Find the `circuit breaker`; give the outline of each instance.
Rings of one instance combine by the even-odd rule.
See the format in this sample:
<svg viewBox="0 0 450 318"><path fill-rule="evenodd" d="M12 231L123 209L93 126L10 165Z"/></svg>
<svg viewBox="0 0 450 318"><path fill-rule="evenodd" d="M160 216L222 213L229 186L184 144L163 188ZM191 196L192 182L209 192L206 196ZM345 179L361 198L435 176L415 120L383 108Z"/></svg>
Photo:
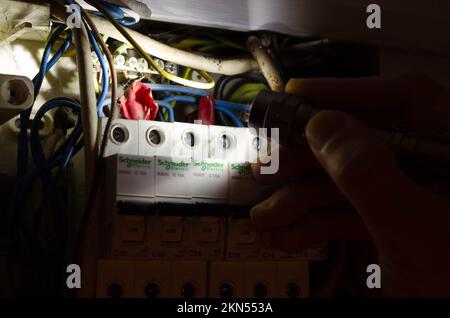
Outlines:
<svg viewBox="0 0 450 318"><path fill-rule="evenodd" d="M271 188L256 183L251 170L251 162L255 162L262 148L269 144L265 138L246 128L238 128L176 123L118 120L112 126L106 161L107 190L105 196L103 256L99 266L98 297L118 297L107 292L111 284L119 285L127 279L123 289L132 289L133 293L122 293L124 297L307 297L309 293L309 261L326 259L327 254L326 245L294 254L284 253L263 245L261 237L257 234L249 216L250 208L270 194ZM125 265L132 268L130 276L126 278L116 274L115 268ZM184 277L187 270L176 273L182 262L190 263L192 278Z"/></svg>

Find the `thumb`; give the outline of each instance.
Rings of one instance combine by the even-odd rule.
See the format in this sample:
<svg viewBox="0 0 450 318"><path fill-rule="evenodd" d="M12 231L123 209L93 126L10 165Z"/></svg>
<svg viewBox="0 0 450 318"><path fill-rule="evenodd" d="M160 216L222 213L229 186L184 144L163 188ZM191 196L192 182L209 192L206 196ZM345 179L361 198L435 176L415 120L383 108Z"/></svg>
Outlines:
<svg viewBox="0 0 450 318"><path fill-rule="evenodd" d="M402 228L405 221L414 217L415 210L420 215L420 205L427 202L427 192L409 179L400 169L392 153L372 131L352 116L336 111L322 111L312 118L308 124L306 131L307 140L315 156L340 190L357 210L375 239L387 233L395 233L397 228Z"/></svg>

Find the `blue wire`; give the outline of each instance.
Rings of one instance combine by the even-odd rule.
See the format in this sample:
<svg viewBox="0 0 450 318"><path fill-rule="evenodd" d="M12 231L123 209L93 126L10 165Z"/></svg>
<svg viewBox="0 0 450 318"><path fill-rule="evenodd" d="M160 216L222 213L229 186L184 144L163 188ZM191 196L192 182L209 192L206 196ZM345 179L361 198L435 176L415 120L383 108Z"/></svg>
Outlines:
<svg viewBox="0 0 450 318"><path fill-rule="evenodd" d="M234 113L230 111L231 109L244 110L243 107L248 105L244 105L232 103L216 100L216 105L215 107L218 111L223 113L227 115L237 127L244 127L244 125ZM163 99L165 100L163 101L167 103L174 102L179 102L192 103L196 103L196 99L195 97L185 96L174 96Z"/></svg>
<svg viewBox="0 0 450 318"><path fill-rule="evenodd" d="M31 126L30 133L30 146L35 164L36 168L42 171L41 176L43 180L45 192L45 198L44 202L49 202L54 214L55 226L58 233L58 239L65 245L67 237L67 217L65 212L65 208L62 202L62 198L58 194L56 181L67 166L74 153L75 144L81 136L82 132L81 123L81 107L77 102L64 98L56 98L44 104L37 112ZM50 159L46 159L41 143L39 135L39 125L44 115L49 111L59 107L66 107L71 109L78 114L78 119L75 127L70 135L67 139L70 143L64 142L62 146L67 146L66 149L59 148L57 152L63 154L63 158L57 158L54 154ZM58 165L58 162L62 162L55 177L52 176L50 169L43 168L48 165ZM42 220L42 215L38 215L38 225Z"/></svg>
<svg viewBox="0 0 450 318"><path fill-rule="evenodd" d="M101 0L99 1L103 6L104 8L108 10L111 15L116 19L119 20L124 18L125 16L124 12L119 7L107 2Z"/></svg>
<svg viewBox="0 0 450 318"><path fill-rule="evenodd" d="M104 117L103 108L104 101L106 97L108 90L108 81L109 83L108 74L108 69L104 58L99 46L94 37L92 33L88 28L86 25L86 29L88 30L88 34L89 40L99 60L102 70L102 90L97 102L97 111L99 118Z"/></svg>
<svg viewBox="0 0 450 318"><path fill-rule="evenodd" d="M227 115L237 127L244 127L243 123L242 123L236 115L228 108L231 103L224 102L225 107L220 105L218 100L217 102L216 100L216 110L223 113ZM165 98L163 101L168 104L175 101L182 102L191 103L195 103L196 101L195 97L185 96L173 96L171 97Z"/></svg>
<svg viewBox="0 0 450 318"><path fill-rule="evenodd" d="M102 108L106 106L111 105L112 100L110 99L112 98L108 98L104 100L102 106Z"/></svg>
<svg viewBox="0 0 450 318"><path fill-rule="evenodd" d="M234 103L221 100L216 100L216 106L227 109L232 110L244 111L249 112L251 108L251 106L249 105Z"/></svg>
<svg viewBox="0 0 450 318"><path fill-rule="evenodd" d="M53 67L67 50L69 48L73 41L73 38L72 33L69 33L66 40L57 52L51 59L47 64L46 71L47 72Z"/></svg>
<svg viewBox="0 0 450 318"><path fill-rule="evenodd" d="M250 111L251 106L243 104L234 103L221 100L216 100L215 102L217 107L225 108L231 110L246 111ZM174 102L178 102L193 103L197 102L195 98L190 96L181 96L177 95L179 96L172 96L164 99L164 101L169 102L167 103Z"/></svg>
<svg viewBox="0 0 450 318"><path fill-rule="evenodd" d="M150 87L153 91L164 91L173 92L177 93L194 95L199 96L208 96L208 92L203 90L192 88L181 86L172 85L160 84L155 84L143 83Z"/></svg>
<svg viewBox="0 0 450 318"><path fill-rule="evenodd" d="M208 92L201 90L182 86L159 84L146 84L154 91L165 91L183 94L188 94L198 96L208 96ZM251 107L248 105L236 103L229 102L221 100L216 100L216 105L220 107L225 108L232 110L249 111ZM174 96L169 102L175 101L188 102L193 102L182 97Z"/></svg>
<svg viewBox="0 0 450 318"><path fill-rule="evenodd" d="M155 101L158 106L164 108L168 111L169 116L169 120L170 122L174 122L175 120L174 110L173 110L172 106L168 103L164 101Z"/></svg>
<svg viewBox="0 0 450 318"><path fill-rule="evenodd" d="M48 60L54 45L56 41L60 34L64 31L65 27L64 25L61 25L57 27L55 31L51 36L44 51L40 67L39 72L33 79L33 83L35 87L35 97L36 97L40 89L46 73L49 69L48 64L52 62L53 58L49 62ZM56 61L60 58L58 57L54 59ZM52 67L54 64L53 62Z"/></svg>
<svg viewBox="0 0 450 318"><path fill-rule="evenodd" d="M14 196L14 203L15 219L18 225L17 229L21 229L20 234L30 241L31 237L28 225L21 216L25 200L22 198L26 193L36 178L41 175L45 184L49 179L45 169L34 169L31 174L27 176L28 156L28 123L30 118L32 106L20 114L20 134L18 142L17 167L17 183ZM45 75L55 64L69 47L72 42L72 37L70 33L68 37L56 54L48 61L50 55L57 38L63 31L65 27L60 25L51 36L44 51L41 62L39 73L33 79L33 84L35 84L35 89L34 93L36 97L44 80ZM45 163L45 166L50 166L49 164ZM54 203L51 204L55 207Z"/></svg>
<svg viewBox="0 0 450 318"><path fill-rule="evenodd" d="M108 86L109 82L108 75L108 69L103 55L98 44L95 39L91 31L86 24L85 24L89 39L90 43L94 50L99 60L102 70L102 91L97 101L97 106L96 104L97 111L99 118L104 117L103 108L104 98L105 100L108 90ZM70 4L74 4L74 0L66 0ZM102 2L104 6L110 5L110 4ZM119 16L118 19L121 19L125 16ZM120 10L122 13L123 14L123 10Z"/></svg>
<svg viewBox="0 0 450 318"><path fill-rule="evenodd" d="M28 159L28 137L27 132L29 119L31 114L32 106L20 114L20 131L18 143L17 164L17 177L22 177L27 173ZM43 53L39 73L33 78L34 90L34 96L36 97L39 91L46 73L56 62L60 58L59 51L48 63L48 60L56 40L66 27L60 24L51 36ZM63 47L59 49L61 51L65 46L63 43Z"/></svg>
<svg viewBox="0 0 450 318"><path fill-rule="evenodd" d="M64 98L59 99L57 98L46 103L38 110L32 123L30 131L30 147L36 167L39 168L45 165L47 161L45 157L40 141L39 132L39 125L44 115L52 109L60 107L68 107L77 112L79 119L80 117L80 107L78 103ZM63 147L72 147L81 135L81 121L78 120L75 128L70 136L66 141L71 141L63 143ZM51 180L51 174L49 170L48 173L44 173L43 178L44 183L48 184ZM55 155L53 155L48 161L52 161L56 160ZM64 151L57 151L59 152L54 154L59 154Z"/></svg>
<svg viewBox="0 0 450 318"><path fill-rule="evenodd" d="M227 115L237 127L245 127L242 122L230 109L243 110L247 110L247 107L250 108L248 105L239 104L216 100L216 110L223 113ZM172 96L160 101L156 101L158 105L166 109L169 109L169 121L175 121L170 119L170 110L173 115L173 109L169 103L174 102L196 103L196 98L191 96ZM156 87L156 89L167 90L166 88L172 88L172 91L181 92L181 90L177 90L181 87L169 85L154 84L149 85L152 90L154 90L153 87Z"/></svg>
<svg viewBox="0 0 450 318"><path fill-rule="evenodd" d="M114 19L119 20L120 23L125 26L130 26L136 24L137 22L134 18L130 17L125 17L125 12L119 7L113 4L104 1L100 1L104 8L111 14ZM93 13L98 16L102 16L103 15L99 12Z"/></svg>
<svg viewBox="0 0 450 318"><path fill-rule="evenodd" d="M173 96L163 99L163 101L167 103L176 102L192 103L193 104L197 102L196 98L195 97L187 96L183 96L177 95L179 96Z"/></svg>
<svg viewBox="0 0 450 318"><path fill-rule="evenodd" d="M227 115L235 125L235 126L240 127L244 127L243 123L242 123L236 115L231 111L225 108L220 107L216 105L216 110L223 113Z"/></svg>
<svg viewBox="0 0 450 318"><path fill-rule="evenodd" d="M124 26L131 26L137 23L138 21L137 22L134 18L130 17L126 17L126 18L120 20L119 22Z"/></svg>
<svg viewBox="0 0 450 318"><path fill-rule="evenodd" d="M15 197L15 206L18 212L22 211L24 203L23 197L31 187L37 177L42 177L47 192L46 196L48 197L56 193L56 181L61 172L66 168L71 159L82 147L83 142L82 137L81 112L80 105L76 102L67 98L57 98L46 103L39 109L33 121L30 131L30 147L36 167L30 174L19 179ZM78 121L70 136L66 140L55 152L50 158L46 159L40 142L39 133L39 125L45 113L57 107L68 107L75 111L78 115ZM16 215L22 227L22 233L26 238L30 238L29 227L24 221L20 219L20 214ZM55 212L65 210L57 196L50 202ZM58 227L65 226L65 216L60 213L56 216L60 222ZM60 165L57 176L53 179L50 172L52 168Z"/></svg>

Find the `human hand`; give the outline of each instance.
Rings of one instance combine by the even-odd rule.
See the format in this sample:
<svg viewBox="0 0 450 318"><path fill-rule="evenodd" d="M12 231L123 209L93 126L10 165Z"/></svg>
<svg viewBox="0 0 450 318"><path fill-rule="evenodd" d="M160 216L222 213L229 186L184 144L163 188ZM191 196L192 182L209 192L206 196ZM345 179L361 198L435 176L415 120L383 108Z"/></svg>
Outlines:
<svg viewBox="0 0 450 318"><path fill-rule="evenodd" d="M400 168L390 150L361 122L347 113L351 113L362 120L395 120L414 128L442 134L450 130L450 92L420 73L392 78L330 79L291 80L285 89L288 93L304 96L314 104L328 110L318 113L307 125L306 136L310 149L280 149L280 171L274 175L259 175L260 164L253 167L257 179L265 183L278 184L282 187L268 199L253 208L251 214L258 231L270 232L271 246L285 251L299 251L315 243L342 238L361 239L372 238L377 247L382 274L382 288L385 295L397 297L450 296L450 201L426 190L411 180Z"/></svg>

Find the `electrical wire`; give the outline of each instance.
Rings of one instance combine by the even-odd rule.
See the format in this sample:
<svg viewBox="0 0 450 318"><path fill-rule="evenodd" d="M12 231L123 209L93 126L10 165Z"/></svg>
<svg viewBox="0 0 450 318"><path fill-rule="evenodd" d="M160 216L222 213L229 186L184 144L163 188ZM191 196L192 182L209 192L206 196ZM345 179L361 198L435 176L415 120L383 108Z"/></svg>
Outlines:
<svg viewBox="0 0 450 318"><path fill-rule="evenodd" d="M62 32L64 28L61 24L51 35L44 51L39 73L33 80L35 84L35 96L37 96L45 75L56 63L70 46L72 42L72 36L70 33L66 40L54 56L48 61L47 61L55 41ZM20 134L18 146L18 177L22 176L26 173L26 169L28 156L28 138L27 133L28 125L26 124L29 120L32 107L23 112L20 116L21 125L20 130Z"/></svg>
<svg viewBox="0 0 450 318"><path fill-rule="evenodd" d="M187 94L204 97L204 96L208 96L208 92L201 90L180 86L172 85L158 84L154 84L144 83L150 87L152 91L163 91L183 94ZM216 100L216 104L220 107L234 110L249 111L251 107L248 105L241 104L229 102L221 100ZM194 100L190 99L185 99L190 97L182 96L172 96L164 100L167 102L174 102L178 101L182 102L195 103L195 98Z"/></svg>
<svg viewBox="0 0 450 318"><path fill-rule="evenodd" d="M25 232L25 237L33 237L30 230L27 230L26 222L24 222L22 212L25 200L21 199L31 190L34 183L37 178L42 178L45 185L46 193L45 200L50 202L58 220L62 220L61 224L65 224L63 220L65 216L61 215L64 210L59 201L51 199L52 195L56 195L55 185L56 179L67 166L67 162L82 148L83 144L81 124L80 105L75 101L65 98L58 98L49 101L42 106L36 114L30 129L30 148L35 165L33 171L28 175L18 179L18 184L17 191L15 195L16 205L16 219L19 219L18 223L22 224L20 228ZM66 139L49 158L45 158L39 135L39 126L44 115L51 110L60 107L64 107L72 109L78 116L78 120L70 135ZM52 177L51 170L59 166L57 177ZM63 234L66 231L61 229Z"/></svg>
<svg viewBox="0 0 450 318"><path fill-rule="evenodd" d="M139 15L137 15L134 11L123 8L107 2L105 1L99 0L100 3L108 10L111 15L123 25L126 26L130 26L136 24L140 19ZM125 14L126 13L131 17L126 17ZM96 13L99 14L99 12Z"/></svg>
<svg viewBox="0 0 450 318"><path fill-rule="evenodd" d="M199 74L208 82L206 83L198 82L182 78L169 73L159 66L157 62L146 53L146 52L121 24L115 20L113 16L96 0L90 0L94 7L95 7L102 13L133 46L140 55L159 73L164 77L169 80L179 84L197 88L202 89L210 89L214 87L215 83L213 78L209 74L204 71L198 70Z"/></svg>
<svg viewBox="0 0 450 318"><path fill-rule="evenodd" d="M284 92L284 83L281 75L274 62L270 56L267 51L263 46L260 39L255 36L250 36L247 41L247 47L250 52L258 63L260 68L270 87L273 91L280 92Z"/></svg>
<svg viewBox="0 0 450 318"><path fill-rule="evenodd" d="M129 34L137 41L141 44L144 50L153 56L180 65L203 71L220 74L229 75L234 75L260 69L258 65L252 58L233 58L223 59L215 57L211 57L190 52L178 49L162 43L133 30L126 29ZM130 43L122 33L114 29L110 22L100 17L92 17L100 31L119 41L123 42Z"/></svg>
<svg viewBox="0 0 450 318"><path fill-rule="evenodd" d="M65 30L65 26L59 24L50 35L47 41L47 43L42 56L40 68L38 74L33 79L33 83L35 88L34 93L35 98L38 94L46 73L51 69L70 45L69 43L69 37L66 41L52 58L48 61L54 45L58 37ZM17 177L19 178L25 176L27 172L28 160L28 136L27 132L28 128L28 123L31 115L32 107L22 112L19 117L20 119L20 130L18 143L17 162ZM72 40L70 37L70 43Z"/></svg>
<svg viewBox="0 0 450 318"><path fill-rule="evenodd" d="M104 117L103 108L102 106L107 95L108 91L108 86L109 80L108 75L108 71L105 60L96 39L95 38L91 31L87 32L89 40L89 41L95 52L99 60L100 66L101 64L102 74L102 88L100 96L98 97L96 106L97 108L97 113L99 118Z"/></svg>
<svg viewBox="0 0 450 318"><path fill-rule="evenodd" d="M234 91L230 98L230 101L235 102L241 103L242 102L247 103L251 103L256 97L259 93L261 91L267 89L267 85L260 83L246 83L248 84L244 84L238 88Z"/></svg>
<svg viewBox="0 0 450 318"><path fill-rule="evenodd" d="M223 108L225 108L229 110L233 110L249 112L251 108L251 106L249 105L242 104L224 101L222 100L216 100L216 106Z"/></svg>
<svg viewBox="0 0 450 318"><path fill-rule="evenodd" d="M244 127L243 123L229 110L248 111L252 108L248 105L238 104L224 101L216 100L216 109L226 114L232 121L236 126L240 127ZM161 101L156 101L157 104L167 110L167 106L170 106L170 103L175 102L181 102L193 104L197 102L197 98L190 96L182 96L178 95L176 96L171 96L166 98ZM111 101L110 99L106 99L104 105L108 105ZM171 106L170 109L173 111Z"/></svg>
<svg viewBox="0 0 450 318"><path fill-rule="evenodd" d="M92 76L92 69L91 46L89 39L88 30L84 23L81 23L81 27L73 29L74 36L77 49L77 62L79 78L80 96L82 111L82 118L84 138L85 145L84 149L86 170L85 168L86 186L88 193L92 186L98 154L98 143L97 136L98 122L95 91Z"/></svg>
<svg viewBox="0 0 450 318"><path fill-rule="evenodd" d="M267 84L267 82L263 76L259 73L244 73L246 74L241 74L230 76L223 76L219 78L214 89L214 98L224 100L229 100L231 96L235 89L243 84L248 83L260 83ZM229 84L236 81L239 86L229 88L227 94L225 95L226 88Z"/></svg>
<svg viewBox="0 0 450 318"><path fill-rule="evenodd" d="M173 107L168 103L164 101L159 100L155 100L156 104L160 107L165 109L168 113L170 123L171 122L175 122L175 117Z"/></svg>
<svg viewBox="0 0 450 318"><path fill-rule="evenodd" d="M33 254L54 256L47 258L56 264L63 264L60 256L65 255L66 251L64 248L67 237L67 219L63 202L63 198L57 188L57 181L62 176L62 172L66 170L71 158L83 147L84 141L82 137L83 131L79 104L64 98L60 98L48 102L39 109L32 122L30 132L30 148L35 167L30 174L26 174L28 151L22 151L28 148L27 128L31 112L31 108L22 114L20 119L27 119L21 121L21 137L25 134L25 139L19 138L18 155L18 185L15 197L15 203L16 211L23 211L27 200L21 200L33 187L36 178L42 178L45 191L42 203L48 202L53 213L52 219L55 232L55 239L45 238L43 242L39 243L42 249L35 243L38 233L38 228L45 220L43 212L45 208L42 204L38 210L31 210L36 216L33 225L35 229L30 231L23 213L14 214L21 224L17 228L23 230L23 237L27 238L27 246ZM68 107L77 112L79 118L75 127L72 132L53 154L47 159L40 143L39 128L42 118L48 111L58 107ZM35 85L35 96L39 93L45 75L70 46L72 42L72 35L68 34L67 39L55 55L48 61L56 40L66 27L61 25L54 29L48 39L41 63L40 71L33 81ZM101 61L102 55L97 43L87 27L86 29L87 38ZM103 86L102 93L98 101L98 105L103 105L108 88ZM107 76L107 70L103 62L102 73ZM116 100L116 89L113 88L112 100ZM84 54L89 56L90 61L90 49L86 49ZM104 78L103 84L108 84L108 77ZM58 168L56 174L51 173L53 168ZM103 48L105 52L107 48L105 44ZM38 246L39 250L34 249L34 246ZM48 247L43 245L48 242ZM48 265L48 261L42 261Z"/></svg>
<svg viewBox="0 0 450 318"><path fill-rule="evenodd" d="M85 10L81 9L81 13L87 23L90 27L94 36L97 40L105 53L109 65L112 85L111 99L108 101L111 106L107 122L100 147L100 160L97 161L94 178L94 185L88 193L85 211L82 217L77 235L74 259L79 263L83 265L85 278L87 277L86 283L79 293L80 296L86 296L91 297L95 295L96 268L98 255L98 244L93 244L92 241L98 242L98 233L100 219L99 214L100 208L99 193L104 184L103 170L100 165L105 153L113 123L119 116L120 109L117 105L117 76L112 55L97 27ZM107 102L104 101L102 106Z"/></svg>
<svg viewBox="0 0 450 318"><path fill-rule="evenodd" d="M135 12L127 8L121 7L121 9L124 13L128 15L130 17L124 17L126 18L122 19L121 23L126 26L130 26L136 24L140 21L140 16Z"/></svg>
<svg viewBox="0 0 450 318"><path fill-rule="evenodd" d="M174 95L176 96L171 96L163 99L164 102L168 103L177 102L181 102L193 104L197 103L197 99L194 97L190 96L186 96Z"/></svg>
<svg viewBox="0 0 450 318"><path fill-rule="evenodd" d="M120 23L127 26L134 25L140 21L140 16L136 13L130 9L118 6L112 3L107 2L102 0L101 2L109 11L113 15L115 19L119 20ZM93 11L95 15L101 16L97 9L91 5L87 2L83 0L77 0L81 8L85 7L84 10ZM128 15L128 17L125 16Z"/></svg>
<svg viewBox="0 0 450 318"><path fill-rule="evenodd" d="M105 129L104 137L101 143L100 150L100 158L103 158L107 144L108 140L107 136L109 135L112 126L112 122L119 117L120 108L116 106L116 102L113 103L111 101L117 101L117 75L112 54L100 34L99 31L89 15L82 9L81 11L82 15L86 22L90 27L94 36L97 40L102 48L108 62L110 70L112 86L111 91L111 98L108 103L111 107L110 115L107 122ZM102 110L105 105L105 99L101 105Z"/></svg>
<svg viewBox="0 0 450 318"><path fill-rule="evenodd" d="M158 121L163 122L165 122L165 119L163 114L162 113L161 109L159 109L157 113L157 115Z"/></svg>
<svg viewBox="0 0 450 318"><path fill-rule="evenodd" d="M29 187L36 176L42 176L44 184L48 185L51 179L50 175L46 169L38 169L31 174L31 178L26 176L26 168L28 164L28 143L27 124L29 120L32 108L31 107L20 115L21 123L20 135L18 145L18 168L17 174L19 187L16 190L16 199L22 198L23 190ZM32 81L35 83L35 97L38 94L46 73L52 68L70 46L72 42L72 37L70 33L67 38L55 55L49 61L48 59L56 40L66 27L60 25L50 34L42 59L39 72ZM54 158L63 152L63 147L68 143L64 143L56 152L52 160L44 164L45 158L42 151L36 151L36 135L42 118L45 113L45 106L36 113L30 132L30 147L36 167L54 166ZM14 204L17 212L21 211L21 204Z"/></svg>
<svg viewBox="0 0 450 318"><path fill-rule="evenodd" d="M239 119L233 112L226 108L221 107L216 105L216 110L223 113L228 116L236 127L245 127L241 121Z"/></svg>
<svg viewBox="0 0 450 318"><path fill-rule="evenodd" d="M208 92L198 89L193 88L174 85L159 84L143 83L146 84L153 91L159 91L174 92L183 94L187 94L199 96L208 96Z"/></svg>
<svg viewBox="0 0 450 318"><path fill-rule="evenodd" d="M216 106L230 110L245 111L247 112L250 111L251 106L242 104L235 103L219 100L215 100ZM197 102L197 101L196 97L175 95L164 99L165 102L169 103L176 102L180 102L191 103L193 104Z"/></svg>
<svg viewBox="0 0 450 318"><path fill-rule="evenodd" d="M220 101L216 101L216 107L215 105L216 110L222 113L223 113L229 117L234 125L238 127L244 127L242 121L229 109L238 105L241 106L248 106L246 105L242 105L231 103ZM196 103L196 100L197 101L195 97L187 96L173 96L167 98L163 100L167 105L171 105L168 103L172 102L177 101L175 102ZM158 104L159 106L159 101Z"/></svg>

